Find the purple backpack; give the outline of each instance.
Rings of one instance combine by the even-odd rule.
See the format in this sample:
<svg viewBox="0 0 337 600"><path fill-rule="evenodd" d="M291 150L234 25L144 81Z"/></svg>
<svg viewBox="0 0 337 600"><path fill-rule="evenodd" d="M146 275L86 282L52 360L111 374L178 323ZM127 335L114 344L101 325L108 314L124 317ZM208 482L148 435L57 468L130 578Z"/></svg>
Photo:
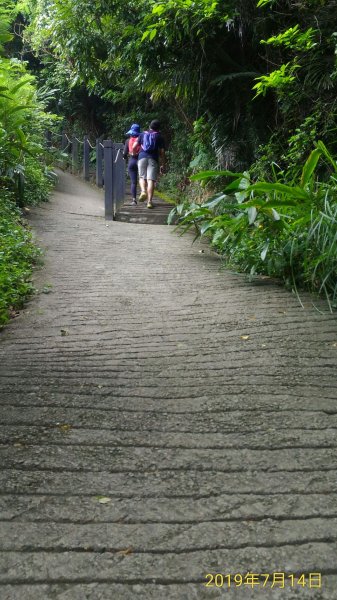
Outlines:
<svg viewBox="0 0 337 600"><path fill-rule="evenodd" d="M156 145L158 132L154 131L145 131L143 135L142 149L146 152L152 152L156 150Z"/></svg>

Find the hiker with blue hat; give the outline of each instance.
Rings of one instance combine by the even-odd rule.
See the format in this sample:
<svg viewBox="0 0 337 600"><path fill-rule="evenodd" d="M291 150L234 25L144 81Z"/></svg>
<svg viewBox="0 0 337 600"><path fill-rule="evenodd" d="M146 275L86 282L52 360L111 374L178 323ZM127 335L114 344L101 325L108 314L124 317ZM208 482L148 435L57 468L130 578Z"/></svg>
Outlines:
<svg viewBox="0 0 337 600"><path fill-rule="evenodd" d="M139 173L139 180L141 191L139 201L147 200L147 208L155 208L152 201L155 187L159 172L163 173L165 162L165 141L160 132L160 123L157 119L153 119L150 124L149 130L140 134L134 146L134 150L140 146L138 167ZM162 163L161 167L158 165Z"/></svg>
<svg viewBox="0 0 337 600"><path fill-rule="evenodd" d="M131 189L132 205L137 205L137 189L138 167L138 157L140 150L140 144L136 144L136 143L141 132L139 124L132 124L131 128L126 134L128 138L125 142L123 153L124 160L128 158L128 172L130 177L131 183Z"/></svg>

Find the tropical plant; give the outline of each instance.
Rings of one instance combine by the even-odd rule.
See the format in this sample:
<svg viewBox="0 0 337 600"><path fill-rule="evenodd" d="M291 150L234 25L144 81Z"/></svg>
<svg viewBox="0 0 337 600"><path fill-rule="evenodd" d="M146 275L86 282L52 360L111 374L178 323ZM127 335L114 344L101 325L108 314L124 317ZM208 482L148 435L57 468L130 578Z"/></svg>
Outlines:
<svg viewBox="0 0 337 600"><path fill-rule="evenodd" d="M337 203L337 164L323 143L319 141L304 164L299 181L285 182L282 174L275 173L275 182L262 181L252 182L249 172L235 173L227 171L205 171L191 177L196 181L205 181L213 178L232 178L222 192L202 204L180 204L171 211L170 220L179 217L178 227L184 233L192 227L196 229L196 237L208 236L212 244L224 257L228 264L251 274L261 273L280 278L295 289L300 285L325 294L329 303L337 306L337 232L336 225ZM316 180L316 172L320 160L331 170L327 181Z"/></svg>
<svg viewBox="0 0 337 600"><path fill-rule="evenodd" d="M9 30L14 17L14 4L0 0L0 7L0 328L8 319L12 311L21 306L23 302L32 292L33 288L30 281L33 265L40 252L33 243L31 233L22 219L21 213L17 205L22 206L36 203L47 198L51 185L47 167L44 160L45 156L44 140L45 130L53 121L53 117L45 112L44 104L38 97L34 77L27 72L26 65L16 57L8 57L6 44L10 43L13 37Z"/></svg>
<svg viewBox="0 0 337 600"><path fill-rule="evenodd" d="M9 42L12 36L8 31L12 13L9 8L4 9L4 5L0 3L0 10L4 17L0 39L0 188L9 188L14 192L18 203L22 205L26 200L24 194L24 186L25 180L29 181L30 173L39 171L44 178L44 166L40 159L45 158L44 139L45 129L51 126L53 117L45 112L44 104L39 99L35 84L34 77L27 72L25 64L15 58L8 58L5 54L4 42ZM31 169L26 170L28 160ZM34 185L37 181L35 176Z"/></svg>
<svg viewBox="0 0 337 600"><path fill-rule="evenodd" d="M33 291L31 280L32 268L41 253L32 241L32 236L27 226L23 223L19 209L15 206L14 196L2 190L0 196L0 329L8 320L12 312L21 307L24 301Z"/></svg>

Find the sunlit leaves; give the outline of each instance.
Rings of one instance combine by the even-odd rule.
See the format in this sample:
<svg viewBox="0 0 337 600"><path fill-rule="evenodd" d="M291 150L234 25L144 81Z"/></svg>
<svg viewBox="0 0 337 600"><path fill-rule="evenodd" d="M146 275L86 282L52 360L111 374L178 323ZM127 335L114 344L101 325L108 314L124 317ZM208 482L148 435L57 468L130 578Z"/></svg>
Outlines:
<svg viewBox="0 0 337 600"><path fill-rule="evenodd" d="M290 86L295 80L295 70L299 68L299 64L290 63L284 64L279 68L273 71L268 75L264 75L256 78L257 82L252 89L256 91L255 98L260 95L265 95L269 89L273 89L279 92Z"/></svg>
<svg viewBox="0 0 337 600"><path fill-rule="evenodd" d="M306 51L312 49L316 44L314 40L318 32L311 27L305 31L301 31L299 25L297 24L293 27L289 28L285 31L275 36L270 37L266 40L261 40L261 44L271 45L276 46L283 46L287 48L299 51Z"/></svg>

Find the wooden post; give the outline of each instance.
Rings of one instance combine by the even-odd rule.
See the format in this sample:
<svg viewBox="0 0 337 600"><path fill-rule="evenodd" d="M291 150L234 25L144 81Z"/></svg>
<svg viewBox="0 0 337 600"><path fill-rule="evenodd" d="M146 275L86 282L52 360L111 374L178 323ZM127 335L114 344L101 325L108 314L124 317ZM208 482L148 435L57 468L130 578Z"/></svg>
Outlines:
<svg viewBox="0 0 337 600"><path fill-rule="evenodd" d="M105 199L105 220L113 220L113 143L111 139L103 141L104 151L104 177Z"/></svg>
<svg viewBox="0 0 337 600"><path fill-rule="evenodd" d="M97 139L96 142L96 185L99 187L103 187L103 150L100 139Z"/></svg>
<svg viewBox="0 0 337 600"><path fill-rule="evenodd" d="M89 143L88 136L84 136L83 158L83 175L84 179L88 181L90 178L90 148Z"/></svg>

